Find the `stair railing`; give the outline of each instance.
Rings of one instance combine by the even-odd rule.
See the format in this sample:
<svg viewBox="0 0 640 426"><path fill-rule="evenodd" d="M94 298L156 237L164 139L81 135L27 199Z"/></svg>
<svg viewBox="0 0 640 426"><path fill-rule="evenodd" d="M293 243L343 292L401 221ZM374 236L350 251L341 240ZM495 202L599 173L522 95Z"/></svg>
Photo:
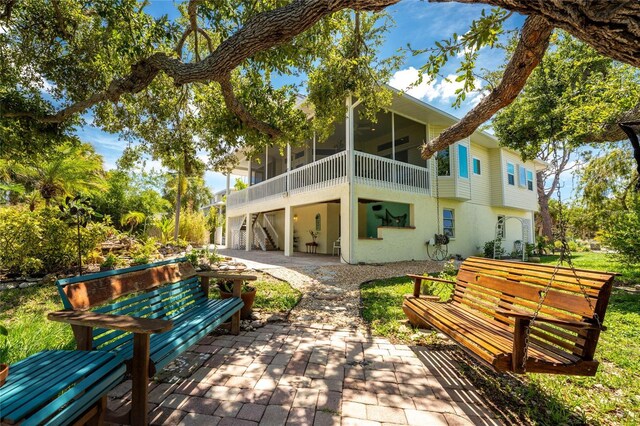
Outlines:
<svg viewBox="0 0 640 426"><path fill-rule="evenodd" d="M266 244L267 236L264 230L257 220L253 223L254 243L257 242L260 248L264 251L266 251Z"/></svg>
<svg viewBox="0 0 640 426"><path fill-rule="evenodd" d="M268 215L264 214L263 216L264 218L264 222L266 226L267 230L273 241L273 243L276 249L279 248L279 237L275 229L270 220Z"/></svg>

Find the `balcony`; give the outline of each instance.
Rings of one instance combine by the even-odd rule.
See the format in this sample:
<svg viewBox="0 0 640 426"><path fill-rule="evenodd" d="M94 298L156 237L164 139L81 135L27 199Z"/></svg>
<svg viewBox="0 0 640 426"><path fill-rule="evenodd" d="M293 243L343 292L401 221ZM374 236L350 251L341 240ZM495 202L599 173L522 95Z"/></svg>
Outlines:
<svg viewBox="0 0 640 426"><path fill-rule="evenodd" d="M343 151L337 154L330 156L267 180L240 191L229 194L227 198L227 205L229 209L260 201L260 202L279 197L317 190L343 184L348 182L348 151ZM429 194L429 169L361 152L355 151L354 183L393 190Z"/></svg>

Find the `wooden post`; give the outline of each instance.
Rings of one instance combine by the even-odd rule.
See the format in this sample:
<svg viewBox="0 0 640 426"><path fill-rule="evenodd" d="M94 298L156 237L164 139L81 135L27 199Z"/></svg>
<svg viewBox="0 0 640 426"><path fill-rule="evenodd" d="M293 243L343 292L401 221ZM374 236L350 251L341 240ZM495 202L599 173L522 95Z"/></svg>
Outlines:
<svg viewBox="0 0 640 426"><path fill-rule="evenodd" d="M235 313L234 313L231 319L231 334L238 335L240 331L240 319L241 311L239 310ZM243 281L243 279L233 279L233 289L232 293L233 297L241 298L241 292Z"/></svg>
<svg viewBox="0 0 640 426"><path fill-rule="evenodd" d="M419 298L420 297L422 280L423 279L415 277L417 278L414 278L414 285L413 296L417 298Z"/></svg>
<svg viewBox="0 0 640 426"><path fill-rule="evenodd" d="M132 397L131 424L134 426L146 426L148 423L147 404L149 375L150 338L149 334L139 333L134 333L134 346L132 364Z"/></svg>
<svg viewBox="0 0 640 426"><path fill-rule="evenodd" d="M78 350L88 351L92 351L92 340L93 338L92 327L75 325L71 325L72 330L75 338Z"/></svg>
<svg viewBox="0 0 640 426"><path fill-rule="evenodd" d="M201 275L200 278L200 285L203 292L206 298L207 297L208 299L209 293L210 281L210 277L208 276Z"/></svg>
<svg viewBox="0 0 640 426"><path fill-rule="evenodd" d="M530 319L524 318L516 317L514 327L514 339L513 343L512 366L513 373L524 373L523 363L525 354L525 341L527 330L530 325Z"/></svg>

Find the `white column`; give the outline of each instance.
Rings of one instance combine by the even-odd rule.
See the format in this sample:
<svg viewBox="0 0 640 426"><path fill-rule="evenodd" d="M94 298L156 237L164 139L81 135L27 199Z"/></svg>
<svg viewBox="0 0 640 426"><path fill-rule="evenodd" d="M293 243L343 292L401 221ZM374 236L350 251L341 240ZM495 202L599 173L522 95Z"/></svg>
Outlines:
<svg viewBox="0 0 640 426"><path fill-rule="evenodd" d="M293 256L293 232L294 228L293 217L293 208L290 206L285 206L284 227L284 256Z"/></svg>
<svg viewBox="0 0 640 426"><path fill-rule="evenodd" d="M246 251L251 251L251 249L253 245L253 233L252 214L247 212L246 217Z"/></svg>
<svg viewBox="0 0 640 426"><path fill-rule="evenodd" d="M395 160L395 138L395 115L392 111L391 113L391 124L392 128L391 132L392 136L392 159Z"/></svg>
<svg viewBox="0 0 640 426"><path fill-rule="evenodd" d="M231 248L231 241L230 243L231 234L229 226L229 218L227 214L226 213L227 209L226 202L223 207L225 211L225 232L224 239L225 245L227 248ZM230 173L226 173L226 189L225 194L227 198L227 200L230 193Z"/></svg>
<svg viewBox="0 0 640 426"><path fill-rule="evenodd" d="M248 186L251 186L252 184L252 160L253 159L249 158L248 173Z"/></svg>
<svg viewBox="0 0 640 426"><path fill-rule="evenodd" d="M266 181L268 178L268 147L265 147L265 169L264 180Z"/></svg>
<svg viewBox="0 0 640 426"><path fill-rule="evenodd" d="M313 134L313 138L312 153L312 161L315 162L316 160L316 142L317 144L316 137L316 133L314 130Z"/></svg>
<svg viewBox="0 0 640 426"><path fill-rule="evenodd" d="M286 169L287 173L286 182L286 191L289 192L290 186L290 181L291 161L291 148L290 144L287 144L287 148L286 153L287 157L286 162L287 160Z"/></svg>
<svg viewBox="0 0 640 426"><path fill-rule="evenodd" d="M395 140L396 140L395 135L395 115L392 111L391 114L391 122L392 130L391 128L392 142L392 160L396 161ZM392 181L394 184L397 182L396 175L396 168L395 163L392 167Z"/></svg>
<svg viewBox="0 0 640 426"><path fill-rule="evenodd" d="M357 237L358 226L357 217L357 201L355 193L355 162L354 139L353 125L354 121L353 116L354 106L351 95L347 99L346 135L347 165L347 171L349 186L349 197L345 204L341 199L341 210L343 204L347 206L349 214L341 216L349 219L346 227L342 227L343 230L347 230L346 234L346 238L341 239L341 243L345 240L346 244L344 248L344 257L348 263L353 263L356 261L355 250L355 241Z"/></svg>

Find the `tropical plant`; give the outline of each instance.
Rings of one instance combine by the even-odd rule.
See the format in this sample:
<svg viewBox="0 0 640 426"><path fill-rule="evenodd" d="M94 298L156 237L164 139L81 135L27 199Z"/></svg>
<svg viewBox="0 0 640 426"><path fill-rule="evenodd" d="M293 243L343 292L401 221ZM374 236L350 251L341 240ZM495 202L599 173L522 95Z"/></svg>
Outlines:
<svg viewBox="0 0 640 426"><path fill-rule="evenodd" d="M90 144L67 144L56 148L52 151L44 153L22 161L14 163L13 174L15 182L22 184L25 188L36 190L48 206L52 200L65 196L80 194L89 195L104 190L102 157L98 155Z"/></svg>
<svg viewBox="0 0 640 426"><path fill-rule="evenodd" d="M195 245L201 245L206 243L209 232L206 218L202 211L195 211L188 209L184 209L180 215L179 232L179 237Z"/></svg>
<svg viewBox="0 0 640 426"><path fill-rule="evenodd" d="M120 222L122 226L130 226L129 233L133 233L134 228L138 226L144 222L147 216L143 213L138 211L131 211L122 216Z"/></svg>

